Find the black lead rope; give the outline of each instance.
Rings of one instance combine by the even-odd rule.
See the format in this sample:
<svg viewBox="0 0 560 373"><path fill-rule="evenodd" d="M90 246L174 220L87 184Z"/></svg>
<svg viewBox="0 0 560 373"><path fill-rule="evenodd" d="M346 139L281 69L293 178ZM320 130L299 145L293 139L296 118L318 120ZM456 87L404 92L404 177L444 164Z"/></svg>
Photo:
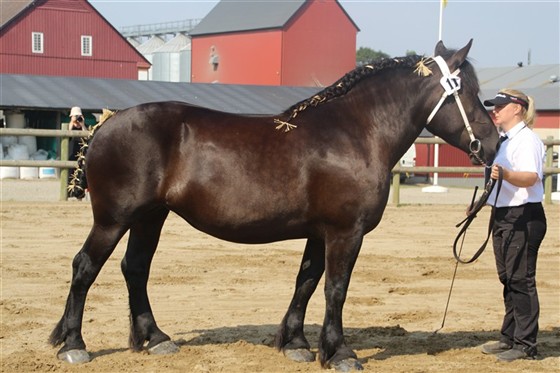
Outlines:
<svg viewBox="0 0 560 373"><path fill-rule="evenodd" d="M499 176L497 180L492 179L486 183L485 189L480 199L475 203L478 187L475 188L469 209L469 214L465 219L456 225L456 227L463 225L454 242L453 248L453 252L456 262L454 271L441 326L433 332L434 335L444 327L453 287L459 263L466 264L474 262L484 251L488 242L492 232L495 210L503 179L503 171L502 167L498 167ZM477 213L484 207L489 197L489 196L496 184L497 184L496 196L489 221L488 232L486 240L472 258L467 261L462 260L460 257L467 229L475 218ZM461 247L457 253L457 243L461 238Z"/></svg>
<svg viewBox="0 0 560 373"><path fill-rule="evenodd" d="M486 184L483 194L475 206L471 206L468 216L462 221L455 226L458 227L462 226L453 244L453 254L457 262L464 264L468 264L473 262L484 252L492 232L495 210L498 197L501 189L503 178L503 171L502 167L498 167L499 176L497 180L493 179ZM457 244L462 237L464 242L464 237L469 226L476 217L478 212L485 206L490 194L496 185L496 194L489 221L487 237L485 241L471 259L466 261L460 258L460 251L457 253ZM474 202L477 190L476 187L473 197ZM461 251L462 249L462 241L461 246Z"/></svg>

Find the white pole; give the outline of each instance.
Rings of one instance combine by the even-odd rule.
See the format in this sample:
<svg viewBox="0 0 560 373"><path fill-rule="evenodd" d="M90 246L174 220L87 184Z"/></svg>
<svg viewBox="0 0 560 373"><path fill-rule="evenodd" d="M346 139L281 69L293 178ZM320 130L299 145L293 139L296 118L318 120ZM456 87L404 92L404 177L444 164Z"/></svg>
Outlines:
<svg viewBox="0 0 560 373"><path fill-rule="evenodd" d="M426 187L422 189L423 192L434 193L439 193L446 192L449 190L444 187L438 186L438 173L434 171L433 180L433 185L429 187ZM442 41L443 15L444 1L440 0L439 19L439 26L438 41ZM439 144L436 143L434 147L434 167L439 167Z"/></svg>
<svg viewBox="0 0 560 373"><path fill-rule="evenodd" d="M435 151L434 158L434 166L437 167L438 167L439 163L439 144L435 144L435 148L434 153ZM436 171L434 174L433 181L433 185L436 186L438 185L438 174Z"/></svg>
<svg viewBox="0 0 560 373"><path fill-rule="evenodd" d="M439 26L438 41L442 40L443 18L443 5L444 1L440 0L439 2L440 6L439 11ZM434 167L438 167L439 165L439 144L435 144L434 151ZM439 173L435 172L433 178L433 185L436 186L438 185L438 174Z"/></svg>
<svg viewBox="0 0 560 373"><path fill-rule="evenodd" d="M441 41L442 39L443 20L443 12L444 4L443 6L444 1L442 0L440 0L439 20L439 28L438 41Z"/></svg>
<svg viewBox="0 0 560 373"><path fill-rule="evenodd" d="M551 199L554 201L560 201L560 174L557 174L557 179L556 191L551 193ZM550 175L551 179L553 176L551 173Z"/></svg>

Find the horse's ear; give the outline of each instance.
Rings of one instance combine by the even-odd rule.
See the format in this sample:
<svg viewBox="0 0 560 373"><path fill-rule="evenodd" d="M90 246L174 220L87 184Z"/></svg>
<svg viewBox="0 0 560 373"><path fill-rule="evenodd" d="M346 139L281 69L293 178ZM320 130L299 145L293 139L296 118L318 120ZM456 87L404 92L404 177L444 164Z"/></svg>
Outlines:
<svg viewBox="0 0 560 373"><path fill-rule="evenodd" d="M454 53L453 55L447 62L450 68L450 71L454 71L461 66L466 59L472 45L473 39L470 39L466 46Z"/></svg>
<svg viewBox="0 0 560 373"><path fill-rule="evenodd" d="M443 54L447 51L447 49L444 44L443 41L440 40L436 45L435 49L434 56L439 56Z"/></svg>

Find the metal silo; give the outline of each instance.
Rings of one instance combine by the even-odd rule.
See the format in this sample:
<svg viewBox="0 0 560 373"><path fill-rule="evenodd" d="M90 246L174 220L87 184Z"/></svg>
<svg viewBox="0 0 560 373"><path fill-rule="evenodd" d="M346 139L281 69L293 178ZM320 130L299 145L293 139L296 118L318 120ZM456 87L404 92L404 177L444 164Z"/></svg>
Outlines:
<svg viewBox="0 0 560 373"><path fill-rule="evenodd" d="M190 82L191 68L191 42L189 37L180 33L153 52L153 71L152 80L176 82Z"/></svg>
<svg viewBox="0 0 560 373"><path fill-rule="evenodd" d="M136 48L152 65L148 72L148 80L154 80L153 75L155 68L153 60L153 53L159 48L165 44L165 41L161 37L157 36L153 36L145 42Z"/></svg>

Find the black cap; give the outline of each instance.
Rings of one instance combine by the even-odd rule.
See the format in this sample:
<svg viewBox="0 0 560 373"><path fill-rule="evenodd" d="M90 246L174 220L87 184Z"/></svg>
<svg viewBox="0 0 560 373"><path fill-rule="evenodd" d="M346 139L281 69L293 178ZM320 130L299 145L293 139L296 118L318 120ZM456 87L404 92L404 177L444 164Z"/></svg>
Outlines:
<svg viewBox="0 0 560 373"><path fill-rule="evenodd" d="M484 103L485 106L496 106L505 105L509 103L513 103L518 104L522 106L527 109L529 105L528 106L528 102L523 99L508 94L503 92L498 92L493 100L485 100Z"/></svg>

